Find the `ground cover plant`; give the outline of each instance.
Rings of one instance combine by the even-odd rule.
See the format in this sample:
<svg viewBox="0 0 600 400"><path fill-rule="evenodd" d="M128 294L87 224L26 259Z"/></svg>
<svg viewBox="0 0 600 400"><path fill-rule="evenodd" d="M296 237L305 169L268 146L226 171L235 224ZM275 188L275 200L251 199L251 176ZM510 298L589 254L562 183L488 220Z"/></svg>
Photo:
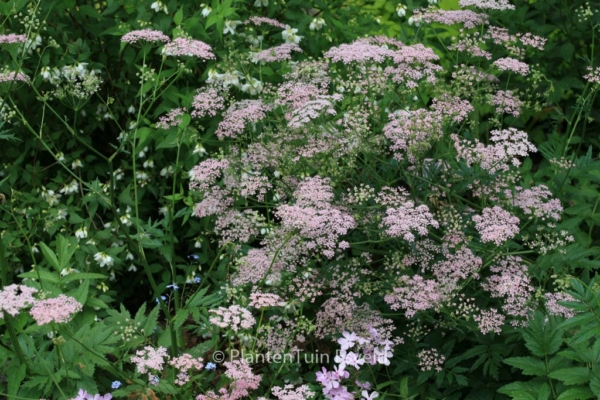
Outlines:
<svg viewBox="0 0 600 400"><path fill-rule="evenodd" d="M1 209L0 394L14 399L334 399L593 398L600 395L598 295L598 247L594 236L600 166L593 146L583 148L579 139L584 120L591 125L600 78L592 41L575 108L562 113L547 70L530 62L546 50L547 37L503 24L521 9L507 0L413 1L394 5L394 35L377 35L378 21L369 11L344 2L215 2L204 4L152 1L58 2L24 1L0 5L4 17L0 45L5 67L0 74L2 131ZM593 41L600 21L592 6L584 16ZM560 116L559 128L545 133L543 117Z"/></svg>

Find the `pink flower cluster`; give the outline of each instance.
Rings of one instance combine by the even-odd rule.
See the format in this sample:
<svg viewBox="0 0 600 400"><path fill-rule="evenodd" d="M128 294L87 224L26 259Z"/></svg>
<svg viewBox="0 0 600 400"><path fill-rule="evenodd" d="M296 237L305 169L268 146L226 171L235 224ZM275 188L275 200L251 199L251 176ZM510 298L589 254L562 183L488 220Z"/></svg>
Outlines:
<svg viewBox="0 0 600 400"><path fill-rule="evenodd" d="M220 122L215 133L220 140L224 139L225 137L236 138L242 133L248 124L257 122L265 118L267 113L271 108L260 100L242 100L232 104L224 114L223 121Z"/></svg>
<svg viewBox="0 0 600 400"><path fill-rule="evenodd" d="M0 83L22 82L29 84L30 84L30 79L28 76L21 72L2 72L4 73L0 73Z"/></svg>
<svg viewBox="0 0 600 400"><path fill-rule="evenodd" d="M524 105L524 102L514 95L512 91L504 91L500 90L490 97L490 104L496 106L495 111L497 113L505 113L513 115L515 117L519 116Z"/></svg>
<svg viewBox="0 0 600 400"><path fill-rule="evenodd" d="M513 256L509 256L502 260L499 265L493 266L489 270L495 274L489 277L486 282L481 285L483 289L489 291L492 298L504 298L503 310L508 315L518 317L527 317L532 310L529 304L531 299L531 295L535 290L530 283L527 266L523 264L521 258ZM520 323L517 321L511 321L513 325Z"/></svg>
<svg viewBox="0 0 600 400"><path fill-rule="evenodd" d="M278 21L274 19L265 17L253 16L246 21L245 20L245 24L253 23L253 24L258 26L259 25L264 24L279 28L284 29L286 28L285 24L281 23Z"/></svg>
<svg viewBox="0 0 600 400"><path fill-rule="evenodd" d="M160 117L159 121L156 125L157 128L165 129L166 130L172 127L180 125L182 122L181 116L182 116L187 112L186 108L179 107L172 110L165 115Z"/></svg>
<svg viewBox="0 0 600 400"><path fill-rule="evenodd" d="M0 35L0 45L5 44L11 44L24 43L28 40L25 34L3 34L5 35Z"/></svg>
<svg viewBox="0 0 600 400"><path fill-rule="evenodd" d="M30 313L39 326L45 324L52 322L59 323L65 323L71 320L72 316L82 310L82 304L73 298L62 294L55 298L42 300L36 302L30 311Z"/></svg>
<svg viewBox="0 0 600 400"><path fill-rule="evenodd" d="M445 355L441 354L434 348L427 350L423 350L416 355L419 359L419 365L422 371L429 371L434 370L438 372L442 372L442 367L445 361Z"/></svg>
<svg viewBox="0 0 600 400"><path fill-rule="evenodd" d="M3 288L0 292L0 299L3 299L0 303L0 319L3 318L3 310L14 317L19 313L21 309L34 305L37 301L33 296L38 290L34 288L22 285L13 284Z"/></svg>
<svg viewBox="0 0 600 400"><path fill-rule="evenodd" d="M241 329L250 329L257 323L251 312L246 309L236 305L232 305L227 308L221 307L208 311L215 315L210 317L210 322L215 325L223 329L230 329L236 332Z"/></svg>
<svg viewBox="0 0 600 400"><path fill-rule="evenodd" d="M529 189L523 189L520 187L515 188L517 192L513 199L513 205L522 209L526 213L542 219L550 218L555 220L559 220L563 210L560 200L554 199L546 200L551 198L552 194L548 188L542 184ZM512 193L513 192L507 191L510 198Z"/></svg>
<svg viewBox="0 0 600 400"><path fill-rule="evenodd" d="M476 215L471 218L475 223L476 230L480 233L482 242L492 242L499 246L519 233L519 219L497 205L491 208L484 208L482 211L482 215Z"/></svg>
<svg viewBox="0 0 600 400"><path fill-rule="evenodd" d="M343 208L332 205L334 195L328 179L315 177L306 179L300 183L294 194L296 201L294 205L282 205L278 207L276 214L281 220L283 226L289 230L297 231L300 236L308 241L306 245L310 250L320 248L325 256L331 259L335 254L335 249L348 247L347 242L339 242L339 237L345 234L356 225L354 218L346 212Z"/></svg>
<svg viewBox="0 0 600 400"><path fill-rule="evenodd" d="M206 88L199 89L193 99L191 115L196 118L201 118L208 115L208 116L215 117L218 111L223 110L225 106L225 99L222 93L221 93L215 88L208 87Z"/></svg>
<svg viewBox="0 0 600 400"><path fill-rule="evenodd" d="M500 71L508 71L516 73L524 76L529 73L529 66L525 63L510 57L506 57L504 58L500 58L493 62L493 65L497 67Z"/></svg>
<svg viewBox="0 0 600 400"><path fill-rule="evenodd" d="M180 356L170 360L169 364L179 370L179 374L177 376L175 380L175 384L182 386L189 382L190 378L188 371L194 369L198 371L202 370L204 366L202 358L195 358L187 353L185 353Z"/></svg>
<svg viewBox="0 0 600 400"><path fill-rule="evenodd" d="M201 41L179 37L168 43L163 50L164 54L170 56L181 56L196 57L202 59L215 59L215 56L212 52L212 48L207 44Z"/></svg>
<svg viewBox="0 0 600 400"><path fill-rule="evenodd" d="M285 303L279 295L271 293L254 292L250 294L250 300L249 307L253 307L258 309L262 308L271 307L282 307Z"/></svg>
<svg viewBox="0 0 600 400"><path fill-rule="evenodd" d="M392 142L390 149L396 152L393 157L399 160L403 160L403 154L408 154L408 160L412 163L416 163L417 157L430 148L432 144L442 133L442 117L439 113L425 110L424 108L413 111L400 110L389 115L390 122L384 126L383 131L384 135Z"/></svg>
<svg viewBox="0 0 600 400"><path fill-rule="evenodd" d="M476 13L469 10L446 10L430 7L423 12L420 10L414 10L413 18L419 18L423 21L428 23L437 22L446 25L463 24L464 27L468 29L474 28L487 22L488 18L487 14Z"/></svg>
<svg viewBox="0 0 600 400"><path fill-rule="evenodd" d="M546 302L545 306L548 311L549 315L561 316L565 318L571 318L575 316L576 312L573 308L569 308L559 304L559 302L576 302L577 300L571 295L567 293L561 292L557 292L555 293L545 293L544 295Z"/></svg>
<svg viewBox="0 0 600 400"><path fill-rule="evenodd" d="M278 61L291 60L291 55L292 51L298 52L302 52L302 50L297 44L293 43L287 43L267 49L266 49L252 55L251 59L253 63L259 63L263 64L266 62L274 62Z"/></svg>
<svg viewBox="0 0 600 400"><path fill-rule="evenodd" d="M204 193L204 197L195 207L193 213L194 216L201 218L208 216L220 214L233 205L233 198L230 196L228 191L222 189L218 186L214 186Z"/></svg>
<svg viewBox="0 0 600 400"><path fill-rule="evenodd" d="M595 84L600 85L600 67L593 68L591 67L587 67L587 70L591 72L583 76L583 78L590 82Z"/></svg>
<svg viewBox="0 0 600 400"><path fill-rule="evenodd" d="M230 361L222 363L226 368L225 375L232 381L229 387L229 391L225 388L221 388L218 392L218 394L212 391L197 396L195 400L237 400L249 396L251 390L256 390L259 386L261 379L261 375L254 375L250 366L245 359Z"/></svg>
<svg viewBox="0 0 600 400"><path fill-rule="evenodd" d="M505 321L505 316L499 313L498 310L491 308L493 309L487 310L482 310L479 314L475 314L473 317L474 321L478 323L479 330L482 334L486 334L492 332L501 333L503 325Z"/></svg>
<svg viewBox="0 0 600 400"><path fill-rule="evenodd" d="M301 385L296 388L292 385L285 385L284 387L274 386L272 389L272 394L279 400L301 400L310 399L314 397L315 393L311 390L309 386L305 385ZM261 399L267 400L264 398L258 398Z"/></svg>
<svg viewBox="0 0 600 400"><path fill-rule="evenodd" d="M313 120L318 118L323 115L336 115L337 113L334 107L334 102L340 99L341 96L333 95L332 96L326 95L316 96L316 98L305 102L298 108L292 111L289 117L288 126L293 129L300 129Z"/></svg>
<svg viewBox="0 0 600 400"><path fill-rule="evenodd" d="M514 10L516 6L510 4L509 0L459 0L460 7L467 7L471 6L482 9L503 10Z"/></svg>
<svg viewBox="0 0 600 400"><path fill-rule="evenodd" d="M229 167L229 163L227 159L220 160L208 159L203 161L192 169L189 173L190 179L190 183L189 185L190 189L194 189L202 191L206 191L222 174L223 170Z"/></svg>
<svg viewBox="0 0 600 400"><path fill-rule="evenodd" d="M519 46L519 42L523 45L532 47L542 51L547 39L528 33L522 34L521 32L514 35L509 34L508 29L492 26L490 26L485 36L486 39L491 39L496 44L504 46L510 53L519 57L522 57L525 49Z"/></svg>
<svg viewBox="0 0 600 400"><path fill-rule="evenodd" d="M428 226L436 228L440 227L437 221L436 221L426 205L422 205L416 206L403 189L383 187L376 199L376 202L387 207L381 222L380 227L385 229L385 234L391 237L401 237L408 242L413 242L415 239L414 231L425 237L428 233Z"/></svg>
<svg viewBox="0 0 600 400"><path fill-rule="evenodd" d="M323 56L330 59L334 62L340 61L346 64L357 62L360 63L370 62L381 63L388 58L392 58L396 55L395 51L370 43L369 39L359 39L349 44L341 44L340 46L330 48Z"/></svg>
<svg viewBox="0 0 600 400"><path fill-rule="evenodd" d="M121 42L131 43L130 44L141 42L161 42L165 43L170 42L170 39L160 31L148 29L138 30L131 31L121 37Z"/></svg>
<svg viewBox="0 0 600 400"><path fill-rule="evenodd" d="M440 59L432 49L425 46L419 43L411 46L404 46L396 51L393 60L395 65L384 68L384 75L390 77L394 83L401 84L405 84L407 88L414 89L420 84L417 82L425 78L428 83L436 83L436 73L442 70L442 67L432 62Z"/></svg>
<svg viewBox="0 0 600 400"><path fill-rule="evenodd" d="M491 141L496 143L493 145L486 146L478 142L474 145L468 141L460 138L455 133L449 136L454 140L457 153L457 160L464 159L469 167L475 163L479 163L482 169L486 170L491 174L501 171L505 172L510 169L509 162L518 167L521 163L517 156L525 157L531 152L537 151L536 147L528 140L527 132L519 131L515 128L509 128L502 130L495 130L491 131Z"/></svg>
<svg viewBox="0 0 600 400"><path fill-rule="evenodd" d="M162 371L165 360L169 358L167 353L167 349L163 347L156 349L150 346L146 346L143 350L137 350L136 355L131 357L131 362L136 364L136 371L143 374L147 372L149 368L155 371Z"/></svg>
<svg viewBox="0 0 600 400"><path fill-rule="evenodd" d="M470 112L474 111L474 108L468 100L463 100L458 97L454 97L448 94L444 94L439 98L433 98L431 107L437 114L442 115L444 121L449 120L453 121L455 123L460 123L468 118Z"/></svg>
<svg viewBox="0 0 600 400"><path fill-rule="evenodd" d="M442 289L437 281L432 279L425 280L421 275L415 275L411 277L403 276L398 279L404 286L394 288L392 293L385 295L384 301L389 304L392 310L404 309L407 318L413 317L417 312L432 309L437 310L444 302L449 300L448 296Z"/></svg>

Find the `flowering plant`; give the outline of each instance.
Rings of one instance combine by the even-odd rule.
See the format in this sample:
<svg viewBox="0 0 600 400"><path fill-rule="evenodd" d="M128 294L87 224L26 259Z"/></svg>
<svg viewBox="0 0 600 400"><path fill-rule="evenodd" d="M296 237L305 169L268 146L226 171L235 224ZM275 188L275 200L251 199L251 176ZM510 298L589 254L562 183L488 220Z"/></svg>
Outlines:
<svg viewBox="0 0 600 400"><path fill-rule="evenodd" d="M8 141L5 151L12 164L4 170L2 211L0 250L3 291L2 343L10 341L16 350L0 353L9 374L0 391L13 397L124 398L269 399L415 397L465 397L468 388L485 378L495 390L518 379L513 373L499 374L503 357L514 367L516 329L539 329L538 309L556 317L576 317L577 299L568 286L579 265L599 266L574 240L575 224L558 196L572 169L590 164L589 158L564 158L574 145L573 134L553 148L536 144L523 123L546 107L544 75L528 58L544 49L546 38L527 32L511 32L494 24L494 13L515 9L507 0L461 1L452 9L429 0L426 7L397 6L397 16L407 19L398 38L377 35L355 38L363 13L351 21L355 36L338 42L327 33L343 24L333 6L287 8L299 25L276 5L264 0L244 5L229 0L200 5L155 2L134 7L129 1L71 7L34 1L2 13L22 16L0 40L9 70L2 73L2 119L29 141ZM63 11L73 16L73 23L92 34L97 42L57 40L59 28L49 22ZM600 83L597 68L590 65L581 102L592 104ZM549 167L536 174L530 157L539 151ZM108 27L108 17L125 21Z"/></svg>

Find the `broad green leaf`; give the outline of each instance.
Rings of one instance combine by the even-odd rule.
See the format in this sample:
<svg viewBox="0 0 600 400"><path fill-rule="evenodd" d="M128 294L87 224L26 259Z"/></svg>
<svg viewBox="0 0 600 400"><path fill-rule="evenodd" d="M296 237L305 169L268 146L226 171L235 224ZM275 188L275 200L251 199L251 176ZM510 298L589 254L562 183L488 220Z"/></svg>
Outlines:
<svg viewBox="0 0 600 400"><path fill-rule="evenodd" d="M83 272L85 273L74 273L67 275L61 279L62 284L67 283L76 280L103 279L105 279L109 278L105 275L96 273L89 273Z"/></svg>
<svg viewBox="0 0 600 400"><path fill-rule="evenodd" d="M61 272L61 270L58 259L55 254L45 243L41 242L40 241L39 245L43 255L47 262L53 267L54 267L57 272Z"/></svg>
<svg viewBox="0 0 600 400"><path fill-rule="evenodd" d="M26 278L35 280L40 279L43 281L55 284L59 284L60 280L58 274L49 272L39 267L35 270L26 272L19 275L17 275L21 278Z"/></svg>
<svg viewBox="0 0 600 400"><path fill-rule="evenodd" d="M549 377L555 379L562 381L567 385L572 385L585 383L590 380L590 369L583 367L573 367L571 368L565 368L554 371L548 374Z"/></svg>
<svg viewBox="0 0 600 400"><path fill-rule="evenodd" d="M173 21L177 26L181 25L183 18L183 9L182 7L175 13Z"/></svg>
<svg viewBox="0 0 600 400"><path fill-rule="evenodd" d="M503 362L514 367L521 369L524 375L545 376L547 371L545 364L542 360L531 357L515 357L511 358L503 359Z"/></svg>
<svg viewBox="0 0 600 400"><path fill-rule="evenodd" d="M18 392L21 383L26 375L26 364L21 364L17 367L11 367L7 368L8 392L9 397L12 396L16 396Z"/></svg>
<svg viewBox="0 0 600 400"><path fill-rule="evenodd" d="M578 400L596 398L591 390L587 387L575 387L567 389L558 396L557 400Z"/></svg>
<svg viewBox="0 0 600 400"><path fill-rule="evenodd" d="M543 383L537 382L513 382L498 389L498 392L509 396L514 399L521 400L537 400L537 395Z"/></svg>

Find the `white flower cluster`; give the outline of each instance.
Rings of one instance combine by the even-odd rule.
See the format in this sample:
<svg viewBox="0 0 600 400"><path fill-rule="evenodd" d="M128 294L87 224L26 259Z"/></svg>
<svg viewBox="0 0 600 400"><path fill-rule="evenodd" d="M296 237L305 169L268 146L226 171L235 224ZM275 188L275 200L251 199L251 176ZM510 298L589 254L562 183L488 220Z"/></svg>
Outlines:
<svg viewBox="0 0 600 400"><path fill-rule="evenodd" d="M74 81L84 78L86 76L96 76L102 72L98 69L92 70L88 69L88 63L81 62L74 65L68 65L58 69L57 67L51 68L47 66L42 68L41 72L43 80L55 85L61 82L61 80Z"/></svg>
<svg viewBox="0 0 600 400"><path fill-rule="evenodd" d="M310 30L318 30L322 29L322 27L326 25L325 20L322 18L314 18L310 24L309 27Z"/></svg>
<svg viewBox="0 0 600 400"><path fill-rule="evenodd" d="M282 33L282 36L286 43L293 43L298 44L301 40L303 37L296 34L299 30L288 25L287 26L286 24L285 29Z"/></svg>
<svg viewBox="0 0 600 400"><path fill-rule="evenodd" d="M208 72L209 78L205 81L208 83L220 82L224 87L234 86L245 92L253 95L262 92L263 88L262 82L249 76L244 77L242 73L236 70L230 70L222 74L213 69ZM245 80L245 84L241 82Z"/></svg>
<svg viewBox="0 0 600 400"><path fill-rule="evenodd" d="M155 2L151 4L150 8L154 10L156 12L164 11L167 15L168 14L168 10L167 5L166 5L160 1L155 1Z"/></svg>

